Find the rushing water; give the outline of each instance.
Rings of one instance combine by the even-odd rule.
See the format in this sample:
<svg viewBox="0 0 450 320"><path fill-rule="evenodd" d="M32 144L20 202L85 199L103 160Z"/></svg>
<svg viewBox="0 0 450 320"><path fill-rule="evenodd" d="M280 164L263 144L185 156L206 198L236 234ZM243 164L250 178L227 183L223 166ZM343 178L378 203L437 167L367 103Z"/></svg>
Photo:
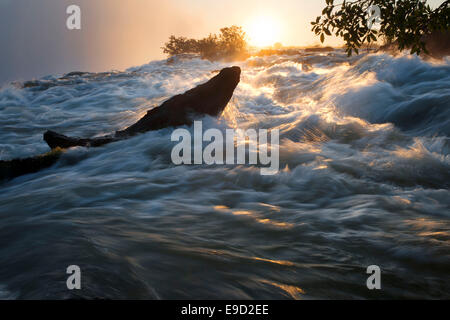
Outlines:
<svg viewBox="0 0 450 320"><path fill-rule="evenodd" d="M249 165L173 165L170 156L174 142L170 141L172 128L151 132L98 148L76 148L69 150L55 166L37 173L20 177L0 184L0 298L200 298L266 298L287 299L342 298L450 298L450 191L450 60L426 62L415 57L375 54L349 58L337 54L255 57L238 64L242 69L241 82L221 119L204 119L203 125L210 128L280 128L280 173L272 176L261 176L259 168ZM179 57L170 61L157 61L122 72L86 75L67 79L43 78L38 87L24 88L11 84L0 88L0 159L9 159L47 152L48 148L42 139L43 131L50 129L70 135L91 136L110 133L132 124L153 106L210 78L216 70L229 65ZM69 291L66 287L66 268L73 264L81 266L82 290ZM382 290L369 291L366 286L366 267L373 264L381 267Z"/></svg>

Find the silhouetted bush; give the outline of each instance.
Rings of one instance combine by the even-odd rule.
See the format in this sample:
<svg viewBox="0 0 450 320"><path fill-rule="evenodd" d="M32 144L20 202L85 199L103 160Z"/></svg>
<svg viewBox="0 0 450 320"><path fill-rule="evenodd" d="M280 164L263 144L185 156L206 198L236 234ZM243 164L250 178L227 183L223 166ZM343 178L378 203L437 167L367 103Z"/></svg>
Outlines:
<svg viewBox="0 0 450 320"><path fill-rule="evenodd" d="M247 43L245 39L246 35L242 28L237 26L232 26L230 27L222 28L219 35L211 34L207 37L199 40L193 39L189 39L185 37L180 37L170 36L169 41L162 47L163 52L171 56L179 54L184 54L189 53L200 54L202 58L213 60L226 58L231 59L238 59L248 57L247 48Z"/></svg>

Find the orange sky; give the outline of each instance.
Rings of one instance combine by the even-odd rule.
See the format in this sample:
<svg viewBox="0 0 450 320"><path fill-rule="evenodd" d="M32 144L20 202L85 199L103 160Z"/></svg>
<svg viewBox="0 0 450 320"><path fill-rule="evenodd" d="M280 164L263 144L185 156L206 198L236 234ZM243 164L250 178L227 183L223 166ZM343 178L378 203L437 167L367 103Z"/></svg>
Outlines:
<svg viewBox="0 0 450 320"><path fill-rule="evenodd" d="M0 0L0 62L0 81L27 79L48 74L59 74L76 70L89 71L122 70L129 67L143 64L155 59L164 58L161 47L171 34L189 37L200 38L212 33L218 33L221 27L236 25L242 26L254 42L267 44L276 40L287 46L320 44L318 39L311 31L310 21L320 14L326 1L319 0L178 0ZM82 14L82 30L66 30L66 7L72 4L80 5ZM270 40L251 30L263 28ZM326 45L337 45L341 42L327 40ZM443 1L433 0L428 2L435 5Z"/></svg>

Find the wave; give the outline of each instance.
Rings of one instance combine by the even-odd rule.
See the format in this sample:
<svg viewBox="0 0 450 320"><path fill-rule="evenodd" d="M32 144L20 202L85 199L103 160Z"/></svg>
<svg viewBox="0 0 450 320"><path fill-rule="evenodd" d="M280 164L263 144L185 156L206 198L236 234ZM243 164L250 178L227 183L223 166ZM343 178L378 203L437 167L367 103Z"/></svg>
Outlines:
<svg viewBox="0 0 450 320"><path fill-rule="evenodd" d="M371 297L368 291L356 289L365 284L364 268L375 262L383 269L383 291L386 298L448 298L449 284L443 281L450 265L448 250L449 233L450 181L449 130L450 60L425 62L417 57L370 54L347 58L342 51L330 53L253 57L238 64L242 69L241 82L221 119L204 118L203 128L280 129L280 173L274 176L260 176L258 168L248 165L176 166L171 163L171 128L147 133L97 148L74 148L65 153L56 166L0 184L0 279L2 296L22 298L50 298L73 297L66 291L58 270L78 262L88 278L83 297L129 298L318 298ZM73 74L63 78L54 76L36 80L27 86L12 84L0 88L0 158L5 160L48 152L41 135L48 129L67 134L87 137L108 134L132 124L148 110L170 97L207 80L227 63L202 60L196 57L176 57L170 60L155 61L121 72Z"/></svg>

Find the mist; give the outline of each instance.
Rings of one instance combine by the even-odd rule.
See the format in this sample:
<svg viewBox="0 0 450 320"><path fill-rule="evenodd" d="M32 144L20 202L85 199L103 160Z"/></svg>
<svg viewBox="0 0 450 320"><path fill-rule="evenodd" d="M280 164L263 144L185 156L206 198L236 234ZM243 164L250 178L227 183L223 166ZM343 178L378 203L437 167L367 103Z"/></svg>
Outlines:
<svg viewBox="0 0 450 320"><path fill-rule="evenodd" d="M171 34L182 36L198 38L218 32L221 27L236 25L245 27L257 16L269 16L282 24L278 41L285 45L307 45L320 44L317 38L310 30L310 21L320 14L324 1L310 0L284 0L281 6L278 0L249 0L244 2L236 0L224 1L196 0L171 0L165 1L143 0L34 0L0 0L0 84L10 81L21 81L53 74L59 75L73 71L89 71L94 72L114 70L123 70L130 67L147 63L152 60L164 58L161 48ZM81 7L81 30L67 30L66 25L66 7L75 4ZM336 45L341 43L328 38L325 45ZM438 0L428 1L433 6L443 2Z"/></svg>
<svg viewBox="0 0 450 320"><path fill-rule="evenodd" d="M121 70L131 66L148 62L153 59L163 58L161 47L169 34L187 32L193 18L188 14L181 12L176 6L162 2L133 0L127 1L127 6L120 0L81 0L76 1L58 0L21 0L9 1L1 0L0 5L0 26L2 30L0 34L1 51L0 82L16 80L26 80L51 74L60 74L72 71L104 71L114 69ZM66 7L71 4L76 4L81 7L82 19L81 30L67 30L66 25Z"/></svg>

